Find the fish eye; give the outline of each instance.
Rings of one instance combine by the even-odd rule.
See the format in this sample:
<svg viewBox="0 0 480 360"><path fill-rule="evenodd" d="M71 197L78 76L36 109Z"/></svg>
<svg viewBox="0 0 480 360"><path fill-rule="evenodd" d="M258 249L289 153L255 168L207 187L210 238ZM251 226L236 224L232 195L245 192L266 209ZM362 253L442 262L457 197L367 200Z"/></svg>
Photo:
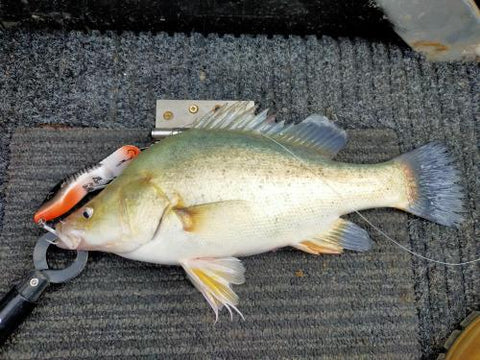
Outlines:
<svg viewBox="0 0 480 360"><path fill-rule="evenodd" d="M88 207L87 208L86 207L82 213L82 215L85 219L89 219L93 214L93 209Z"/></svg>

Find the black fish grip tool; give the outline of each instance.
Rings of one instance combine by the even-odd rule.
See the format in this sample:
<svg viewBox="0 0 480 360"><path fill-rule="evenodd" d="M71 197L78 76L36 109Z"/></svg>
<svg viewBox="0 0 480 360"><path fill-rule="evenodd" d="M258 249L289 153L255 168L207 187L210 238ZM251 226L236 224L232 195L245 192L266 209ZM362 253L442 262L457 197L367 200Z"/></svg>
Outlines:
<svg viewBox="0 0 480 360"><path fill-rule="evenodd" d="M34 270L19 284L13 287L0 301L0 344L3 344L7 339L20 325L32 311L37 304L38 299L47 287L52 283L64 283L74 278L80 274L86 266L88 258L88 251L77 251L76 257L70 265L63 269L49 269L47 261L47 251L49 246L54 243L56 236L51 233L46 233L39 238L36 243L33 254Z"/></svg>

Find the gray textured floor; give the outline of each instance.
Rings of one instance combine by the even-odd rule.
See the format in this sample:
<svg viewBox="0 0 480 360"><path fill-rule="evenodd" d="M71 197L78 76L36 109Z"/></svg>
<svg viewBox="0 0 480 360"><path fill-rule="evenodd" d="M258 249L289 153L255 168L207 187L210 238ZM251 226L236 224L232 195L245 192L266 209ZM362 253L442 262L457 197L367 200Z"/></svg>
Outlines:
<svg viewBox="0 0 480 360"><path fill-rule="evenodd" d="M150 128L153 123L155 98L243 98L255 100L263 106L276 109L279 117L289 120L298 120L313 111L322 111L331 116L335 114L340 124L347 128L387 127L396 130L401 151L407 150L433 139L439 139L449 144L458 158L460 168L465 175L470 212L461 231L450 230L410 217L408 227L411 247L425 255L448 261L461 261L480 256L477 240L480 231L477 219L480 205L479 182L480 71L477 65L428 64L406 49L358 40L349 40L285 38L193 36L86 34L79 33L31 34L8 32L0 34L0 75L1 177L3 181L10 137L15 127L45 124L65 124L83 126ZM479 264L456 269L412 258L411 263L414 274L415 301L420 325L416 332L425 358L433 358L447 335L469 311L480 306ZM403 256L399 249L391 248L399 257ZM91 303L92 294L84 302Z"/></svg>

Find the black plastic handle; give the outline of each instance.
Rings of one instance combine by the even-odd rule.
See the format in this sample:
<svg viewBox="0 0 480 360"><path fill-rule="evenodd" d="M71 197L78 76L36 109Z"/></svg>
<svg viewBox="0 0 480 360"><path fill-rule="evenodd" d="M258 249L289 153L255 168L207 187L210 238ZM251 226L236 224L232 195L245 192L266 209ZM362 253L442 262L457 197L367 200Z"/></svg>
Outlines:
<svg viewBox="0 0 480 360"><path fill-rule="evenodd" d="M27 279L18 286L12 288L0 301L0 345L4 343L7 339L19 326L32 311L36 305L36 302L49 283L48 278L40 271L35 271L29 275Z"/></svg>

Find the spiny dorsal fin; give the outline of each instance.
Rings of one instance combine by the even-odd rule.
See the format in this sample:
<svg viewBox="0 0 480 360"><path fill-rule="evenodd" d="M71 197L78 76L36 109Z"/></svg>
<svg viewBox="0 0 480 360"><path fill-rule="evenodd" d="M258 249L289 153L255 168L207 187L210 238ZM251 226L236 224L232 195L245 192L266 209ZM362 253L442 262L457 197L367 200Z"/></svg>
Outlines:
<svg viewBox="0 0 480 360"><path fill-rule="evenodd" d="M367 232L352 222L339 218L332 225L328 230L311 238L294 245L294 247L305 252L316 254L337 254L342 253L344 249L356 251L366 251L370 249L372 242Z"/></svg>
<svg viewBox="0 0 480 360"><path fill-rule="evenodd" d="M238 103L228 106L224 106L217 110L209 113L194 123L192 127L206 129L220 129L224 130L257 133L265 135L285 144L295 145L307 147L314 149L329 157L336 155L344 146L346 142L346 135L345 131L339 128L324 116L316 114L311 115L299 124L291 124L287 125L283 122L271 122L267 116L268 110L264 110L259 114L255 116L255 108L251 107L244 103Z"/></svg>

